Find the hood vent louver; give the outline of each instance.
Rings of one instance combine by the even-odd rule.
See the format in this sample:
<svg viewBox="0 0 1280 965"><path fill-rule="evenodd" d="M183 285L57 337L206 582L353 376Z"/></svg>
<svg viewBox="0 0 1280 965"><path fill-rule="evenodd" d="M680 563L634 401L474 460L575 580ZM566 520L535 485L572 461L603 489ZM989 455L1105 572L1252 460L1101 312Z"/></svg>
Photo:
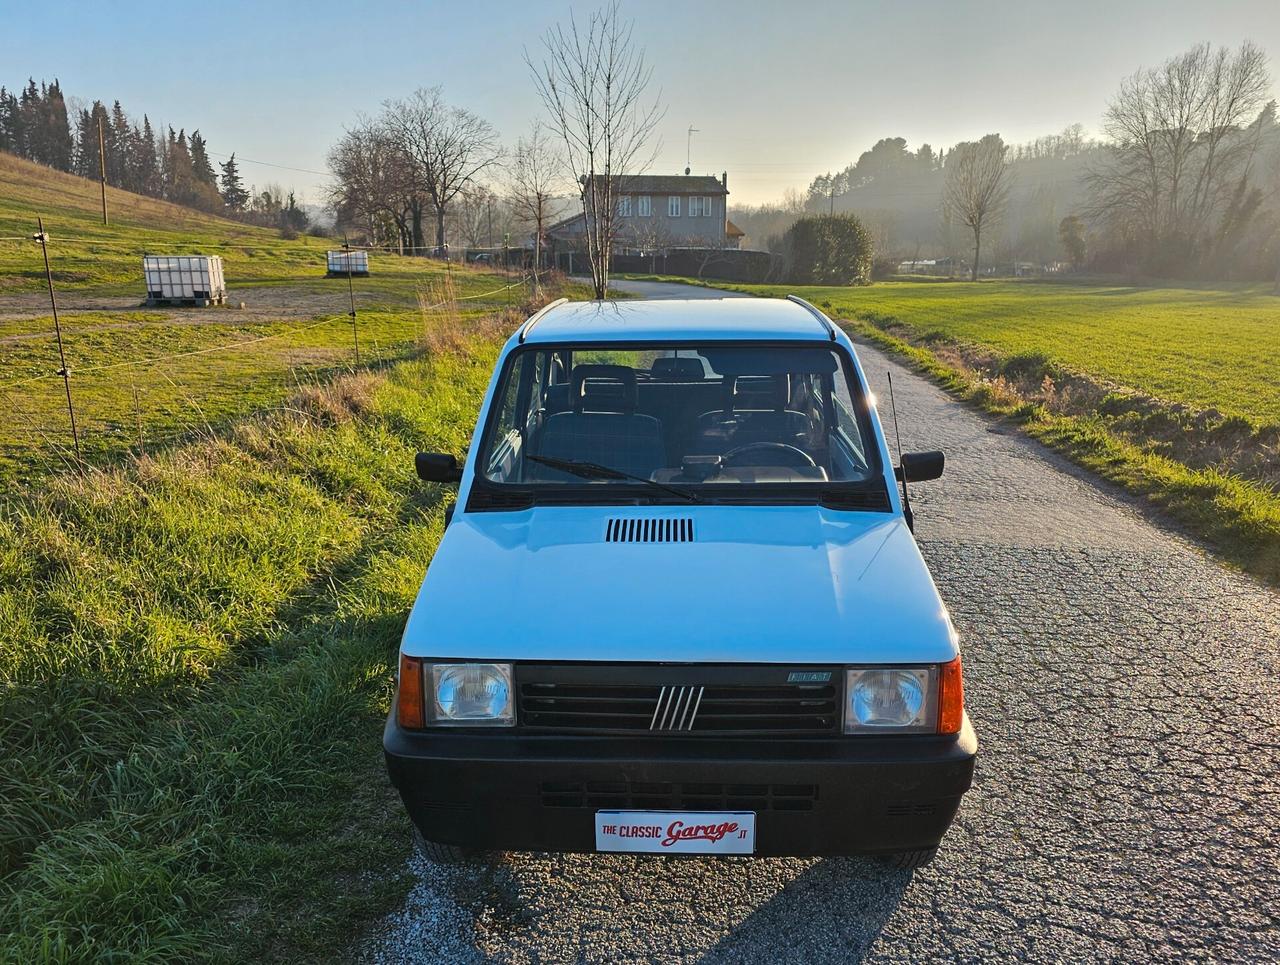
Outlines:
<svg viewBox="0 0 1280 965"><path fill-rule="evenodd" d="M664 518L612 518L607 521L605 542L651 543L694 542L693 520L689 518Z"/></svg>

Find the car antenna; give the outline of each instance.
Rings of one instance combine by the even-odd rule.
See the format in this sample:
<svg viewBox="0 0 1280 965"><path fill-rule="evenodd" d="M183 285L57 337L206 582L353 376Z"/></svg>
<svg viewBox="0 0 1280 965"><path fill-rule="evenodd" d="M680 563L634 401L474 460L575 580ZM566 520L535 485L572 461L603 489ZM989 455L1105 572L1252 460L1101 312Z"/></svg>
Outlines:
<svg viewBox="0 0 1280 965"><path fill-rule="evenodd" d="M914 518L910 503L905 467L902 463L902 448L899 422L896 410L892 376L891 371L886 371L893 417L898 458L898 475L900 479L905 520L910 530L914 532Z"/></svg>

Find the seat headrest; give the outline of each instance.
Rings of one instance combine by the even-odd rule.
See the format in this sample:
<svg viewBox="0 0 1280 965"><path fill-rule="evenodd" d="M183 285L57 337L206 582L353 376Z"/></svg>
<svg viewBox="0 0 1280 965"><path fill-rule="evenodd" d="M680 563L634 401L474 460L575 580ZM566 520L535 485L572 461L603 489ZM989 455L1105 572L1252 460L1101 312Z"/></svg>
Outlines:
<svg viewBox="0 0 1280 965"><path fill-rule="evenodd" d="M677 381L702 381L705 377L705 371L701 359L688 357L660 357L653 360L649 371L653 377Z"/></svg>
<svg viewBox="0 0 1280 965"><path fill-rule="evenodd" d="M628 366L607 364L578 364L572 370L570 394L574 410L580 413L584 411L634 413L638 403L638 392L635 371Z"/></svg>
<svg viewBox="0 0 1280 965"><path fill-rule="evenodd" d="M790 376L785 374L746 376L735 377L733 382L734 408L740 409L763 408L785 409L790 400Z"/></svg>

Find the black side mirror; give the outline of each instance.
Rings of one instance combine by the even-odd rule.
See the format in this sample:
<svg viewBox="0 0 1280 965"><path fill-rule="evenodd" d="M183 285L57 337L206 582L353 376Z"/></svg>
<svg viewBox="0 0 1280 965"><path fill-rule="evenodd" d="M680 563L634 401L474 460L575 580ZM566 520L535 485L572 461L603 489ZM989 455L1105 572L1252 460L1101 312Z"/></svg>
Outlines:
<svg viewBox="0 0 1280 965"><path fill-rule="evenodd" d="M415 457L415 466L418 476L425 481L449 484L460 482L463 473L454 455L450 454L418 452Z"/></svg>
<svg viewBox="0 0 1280 965"><path fill-rule="evenodd" d="M901 465L895 468L895 476L901 482L904 478L908 482L921 482L939 479L943 474L945 463L945 454L940 451L902 453Z"/></svg>

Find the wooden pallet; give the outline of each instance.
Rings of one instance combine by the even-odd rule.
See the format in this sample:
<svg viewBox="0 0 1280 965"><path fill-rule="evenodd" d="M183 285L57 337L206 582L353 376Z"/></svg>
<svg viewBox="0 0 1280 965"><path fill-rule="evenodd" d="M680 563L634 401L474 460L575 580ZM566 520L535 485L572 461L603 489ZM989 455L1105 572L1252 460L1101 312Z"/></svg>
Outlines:
<svg viewBox="0 0 1280 965"><path fill-rule="evenodd" d="M225 295L214 298L146 298L145 307L208 307L226 304Z"/></svg>

